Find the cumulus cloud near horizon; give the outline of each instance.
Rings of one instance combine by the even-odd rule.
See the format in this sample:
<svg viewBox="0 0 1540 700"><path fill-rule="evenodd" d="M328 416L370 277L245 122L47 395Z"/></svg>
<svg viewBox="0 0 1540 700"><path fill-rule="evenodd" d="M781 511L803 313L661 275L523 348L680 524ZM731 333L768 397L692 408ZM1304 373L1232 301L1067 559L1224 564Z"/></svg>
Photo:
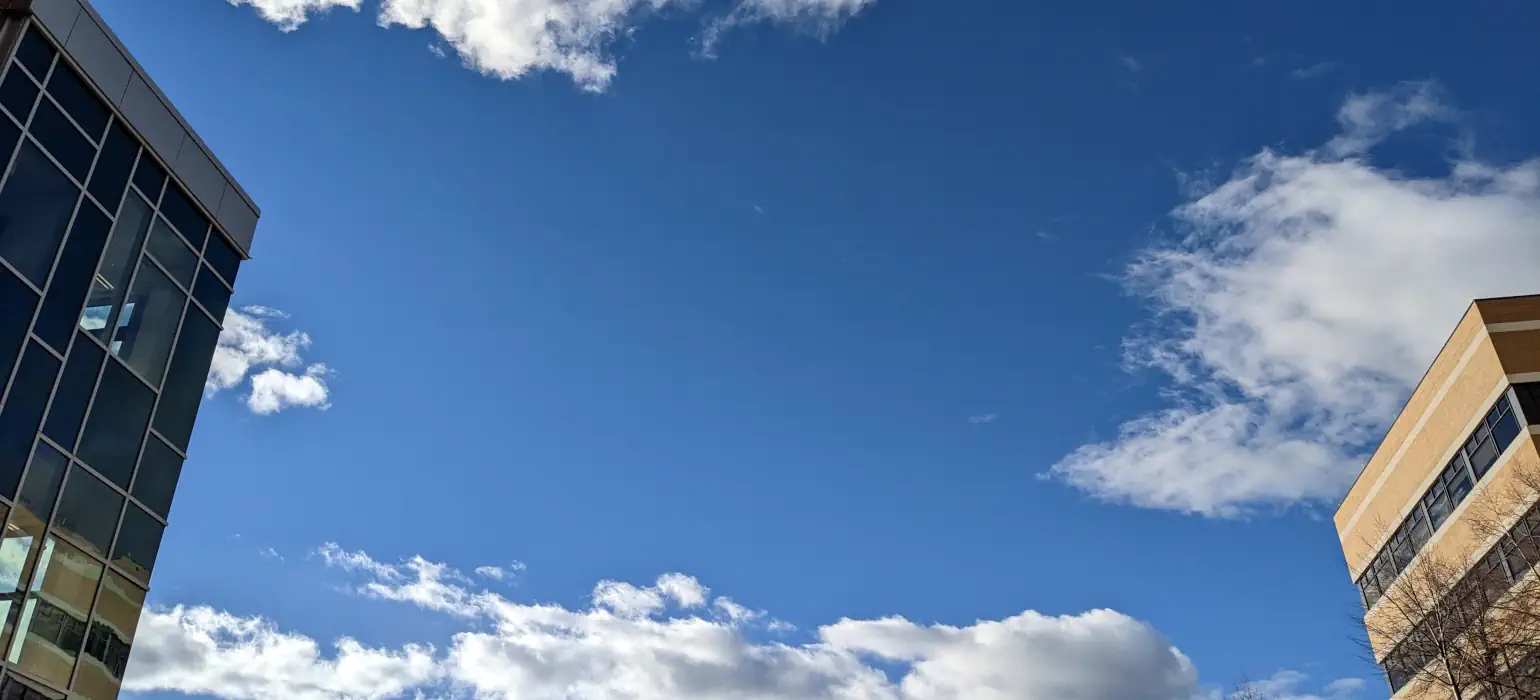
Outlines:
<svg viewBox="0 0 1540 700"><path fill-rule="evenodd" d="M1051 467L1046 475L1106 501L1213 517L1237 517L1303 503L1324 503L1339 498L1472 299L1533 293L1535 261L1540 261L1540 160L1496 164L1464 156L1440 175L1416 177L1376 166L1369 156L1384 139L1403 130L1458 118L1431 83L1410 83L1388 90L1351 96L1337 112L1340 133L1317 149L1293 154L1265 149L1247 159L1228 179L1199 193L1171 213L1181 237L1144 249L1125 270L1125 281L1153 310L1151 321L1126 339L1127 364L1164 375L1170 406L1123 422L1114 437L1082 446Z"/></svg>
<svg viewBox="0 0 1540 700"><path fill-rule="evenodd" d="M302 355L312 343L309 334L299 330L280 332L271 328L268 322L288 320L289 315L283 311L261 306L249 306L227 310L205 384L205 394L211 396L244 384L250 387L243 399L249 410L258 415L268 415L296 407L326 409L330 407L330 389L327 379L331 371L325 363L306 362Z"/></svg>
<svg viewBox="0 0 1540 700"><path fill-rule="evenodd" d="M347 591L391 605L402 604L441 614L456 625L446 644L413 643L374 649L344 636L329 646L261 617L245 617L195 604L148 610L137 633L124 688L132 692L174 692L240 700L319 700L456 697L508 700L881 700L1019 699L1068 700L1194 700L1215 693L1200 687L1196 666L1151 625L1111 609L1056 616L1029 610L1004 618L957 625L918 622L897 616L863 619L845 618L816 628L794 643L781 638L790 625L717 594L692 576L669 572L644 585L608 580L597 582L584 606L521 602L472 584L472 578L445 564L416 556L392 563L329 543L312 557L348 579Z"/></svg>
<svg viewBox="0 0 1540 700"><path fill-rule="evenodd" d="M505 80L519 80L533 73L548 71L565 74L584 90L602 93L618 73L613 45L629 37L649 17L672 11L687 15L699 9L701 0L379 0L376 21L380 26L432 31L436 35L435 52L454 51L465 65L485 75ZM703 19L703 29L698 40L702 52L709 55L727 30L750 24L768 23L796 27L824 36L877 0L737 0L725 14ZM249 5L264 19L286 32L294 31L313 18L333 10L363 11L363 0L226 0L230 5Z"/></svg>

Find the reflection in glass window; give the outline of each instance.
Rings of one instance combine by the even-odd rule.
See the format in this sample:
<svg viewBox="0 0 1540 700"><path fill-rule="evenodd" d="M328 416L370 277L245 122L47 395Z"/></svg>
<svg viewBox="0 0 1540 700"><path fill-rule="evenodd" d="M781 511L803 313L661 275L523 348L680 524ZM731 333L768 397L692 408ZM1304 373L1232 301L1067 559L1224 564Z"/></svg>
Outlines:
<svg viewBox="0 0 1540 700"><path fill-rule="evenodd" d="M104 355L100 347L83 336L77 337L71 348L42 431L48 437L71 451L75 449L78 436L98 375Z"/></svg>
<svg viewBox="0 0 1540 700"><path fill-rule="evenodd" d="M190 288L198 268L198 256L161 217L156 217L150 233L147 249L183 287Z"/></svg>
<svg viewBox="0 0 1540 700"><path fill-rule="evenodd" d="M107 108L70 66L62 65L51 74L45 89L93 141L100 139L106 127L110 114Z"/></svg>
<svg viewBox="0 0 1540 700"><path fill-rule="evenodd" d="M16 507L0 541L0 618L6 621L5 634L0 637L0 649L4 649L13 621L16 605L22 598L34 567L42 549L38 544L41 540L46 522L23 506Z"/></svg>
<svg viewBox="0 0 1540 700"><path fill-rule="evenodd" d="M145 591L123 576L108 570L97 603L95 616L88 631L80 664L74 682L73 690L85 700L113 700L117 697L145 600Z"/></svg>
<svg viewBox="0 0 1540 700"><path fill-rule="evenodd" d="M212 272L208 267L204 266L200 271L193 290L193 297L216 319L223 319L232 292Z"/></svg>
<svg viewBox="0 0 1540 700"><path fill-rule="evenodd" d="M105 345L109 342L113 330L119 323L120 307L139 256L140 248L150 225L151 211L149 205L137 196L128 196L125 200L110 236L106 251L100 263L80 323L81 328L89 332Z"/></svg>
<svg viewBox="0 0 1540 700"><path fill-rule="evenodd" d="M150 259L144 258L128 298L134 309L129 322L119 324L112 346L113 353L121 357L143 377L157 388L163 375L185 304L185 296Z"/></svg>
<svg viewBox="0 0 1540 700"><path fill-rule="evenodd" d="M78 181L85 181L97 149L65 116L50 100L41 99L26 130Z"/></svg>
<svg viewBox="0 0 1540 700"><path fill-rule="evenodd" d="M193 427L219 333L219 327L201 313L188 313L175 347L154 419L154 428L172 444L185 452Z"/></svg>
<svg viewBox="0 0 1540 700"><path fill-rule="evenodd" d="M130 504L125 512L121 529L112 557L112 562L125 571L143 581L147 582L153 569L164 530L164 526L139 507Z"/></svg>
<svg viewBox="0 0 1540 700"><path fill-rule="evenodd" d="M67 456L39 440L36 446L22 487L16 502L40 522L46 522L52 514L62 481L70 461Z"/></svg>
<svg viewBox="0 0 1540 700"><path fill-rule="evenodd" d="M100 473L126 490L150 419L154 396L150 389L118 362L108 361L101 378L96 399L87 421L76 456Z"/></svg>
<svg viewBox="0 0 1540 700"><path fill-rule="evenodd" d="M30 27L17 51L16 60L27 68L40 81L46 77L53 59L56 53L52 46L39 32L35 27Z"/></svg>
<svg viewBox="0 0 1540 700"><path fill-rule="evenodd" d="M7 496L16 493L25 463L30 456L35 436L41 422L48 397L60 364L58 360L35 342L30 342L25 352L9 396L0 412L0 492Z"/></svg>
<svg viewBox="0 0 1540 700"><path fill-rule="evenodd" d="M0 255L38 288L44 287L54 258L62 241L79 195L78 189L30 142L21 147L0 193Z"/></svg>
<svg viewBox="0 0 1540 700"><path fill-rule="evenodd" d="M98 261L106 244L111 225L110 219L93 205L80 207L46 293L43 307L33 329L36 335L56 350L64 352L79 315L88 290L93 280Z"/></svg>
<svg viewBox="0 0 1540 700"><path fill-rule="evenodd" d="M121 122L114 124L108 134L91 176L87 191L110 211L115 212L121 200L139 150L137 139L125 130Z"/></svg>
<svg viewBox="0 0 1540 700"><path fill-rule="evenodd" d="M164 518L168 517L183 462L182 458L160 439L152 434L146 441L142 457L134 479L132 495Z"/></svg>
<svg viewBox="0 0 1540 700"><path fill-rule="evenodd" d="M72 467L57 508L58 512L54 526L57 531L71 535L104 559L109 549L124 501L123 497L87 471L77 465Z"/></svg>
<svg viewBox="0 0 1540 700"><path fill-rule="evenodd" d="M67 687L71 671L85 640L87 618L105 567L79 549L59 539L48 537L44 542L34 578L23 603L13 608L7 626L11 636L6 658L24 671L59 687Z"/></svg>
<svg viewBox="0 0 1540 700"><path fill-rule="evenodd" d="M14 69L7 72L6 77L0 83L0 103L18 122L26 123L40 90L24 72Z"/></svg>

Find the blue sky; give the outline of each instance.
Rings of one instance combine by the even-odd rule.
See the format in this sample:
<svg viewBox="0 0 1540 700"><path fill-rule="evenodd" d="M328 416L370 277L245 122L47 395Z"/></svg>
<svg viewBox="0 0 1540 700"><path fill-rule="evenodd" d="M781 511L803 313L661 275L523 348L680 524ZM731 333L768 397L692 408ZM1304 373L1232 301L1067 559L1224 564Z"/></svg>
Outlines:
<svg viewBox="0 0 1540 700"><path fill-rule="evenodd" d="M1374 441L1472 297L1531 292L1540 246L1540 95L1514 71L1540 63L1532 9L1512 4L1458 17L1415 3L1393 13L1311 2L1228 7L1100 1L1067 7L973 0L205 0L157 3L96 0L98 9L264 210L190 451L129 675L135 698L483 697L572 700L738 698L1182 700L1255 679L1296 700L1385 697L1384 680L1360 658L1351 617L1358 604L1328 517Z"/></svg>

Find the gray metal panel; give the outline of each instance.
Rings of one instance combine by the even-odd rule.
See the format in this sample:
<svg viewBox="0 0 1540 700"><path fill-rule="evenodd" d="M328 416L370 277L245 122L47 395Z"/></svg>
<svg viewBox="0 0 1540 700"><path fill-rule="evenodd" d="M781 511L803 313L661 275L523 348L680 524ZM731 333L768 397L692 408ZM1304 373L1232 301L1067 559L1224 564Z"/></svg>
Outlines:
<svg viewBox="0 0 1540 700"><path fill-rule="evenodd" d="M186 134L181 124L142 77L136 73L130 80L120 107L129 124L143 137L154 151L167 163L175 163Z"/></svg>
<svg viewBox="0 0 1540 700"><path fill-rule="evenodd" d="M66 52L75 59L86 74L115 105L122 105L123 95L134 71L127 60L100 26L86 13L77 20L65 46Z"/></svg>
<svg viewBox="0 0 1540 700"><path fill-rule="evenodd" d="M234 183L227 183L216 217L219 226L227 232L238 249L246 252L249 256L259 215L246 201Z"/></svg>
<svg viewBox="0 0 1540 700"><path fill-rule="evenodd" d="M33 0L31 9L39 21L61 42L67 39L81 12L81 6L78 0Z"/></svg>
<svg viewBox="0 0 1540 700"><path fill-rule="evenodd" d="M212 160L202 149L193 135L187 134L172 168L173 172L192 195L200 201L208 212L212 213L217 211L226 186L226 179Z"/></svg>

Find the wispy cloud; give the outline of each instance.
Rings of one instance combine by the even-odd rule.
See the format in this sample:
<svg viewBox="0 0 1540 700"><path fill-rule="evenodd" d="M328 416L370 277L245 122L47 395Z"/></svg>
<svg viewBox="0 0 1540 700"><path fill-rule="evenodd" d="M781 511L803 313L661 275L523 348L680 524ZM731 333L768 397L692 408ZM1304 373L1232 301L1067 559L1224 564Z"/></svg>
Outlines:
<svg viewBox="0 0 1540 700"><path fill-rule="evenodd" d="M266 547L259 550L259 555L267 559L272 559L282 561L285 559L272 547Z"/></svg>
<svg viewBox="0 0 1540 700"><path fill-rule="evenodd" d="M1301 502L1325 502L1339 497L1472 298L1532 293L1534 260L1540 260L1540 160L1502 165L1463 160L1441 177L1415 178L1375 167L1362 156L1394 132L1453 117L1430 84L1407 84L1391 90L1354 95L1338 111L1339 134L1318 149L1292 155L1263 149L1229 177L1173 211L1182 238L1146 249L1126 271L1129 287L1149 301L1156 315L1125 344L1129 365L1166 374L1171 407L1131 419L1111 439L1083 446L1052 467L1051 476L1104 500L1210 516L1231 517Z"/></svg>
<svg viewBox="0 0 1540 700"><path fill-rule="evenodd" d="M761 641L762 636L789 632L792 626L710 590L693 576L669 572L644 585L601 580L582 606L521 602L468 584L468 579L449 566L417 556L391 563L329 544L318 552L321 560L346 573L359 594L447 615L460 628L442 651L424 643L378 649L343 637L324 654L318 641L256 617L240 617L201 606L146 610L124 686L130 692L170 691L242 700L335 700L456 695L495 698L567 698L573 700L771 700L827 698L850 700L943 700L962 697L1075 697L1081 700L1190 700L1198 690L1196 670L1187 658L1150 625L1109 609L1055 616L1031 612L959 626L919 624L900 617L844 619L817 628L805 642Z"/></svg>
<svg viewBox="0 0 1540 700"><path fill-rule="evenodd" d="M255 414L266 415L294 407L330 408L330 389L326 382L331 370L323 363L306 363L301 355L312 344L308 333L296 330L285 333L272 330L267 324L269 320L288 320L288 314L280 310L259 306L249 306L239 310L231 309L227 311L205 385L205 393L211 396L249 381L250 390L245 397L246 406Z"/></svg>
<svg viewBox="0 0 1540 700"><path fill-rule="evenodd" d="M512 564L505 566L480 566L474 569L474 573L484 578L497 581L506 581L511 580L526 570L525 563L515 560Z"/></svg>
<svg viewBox="0 0 1540 700"><path fill-rule="evenodd" d="M1260 696L1272 700L1351 700L1359 696L1367 683L1361 678L1342 678L1331 681L1316 691L1306 691L1305 686L1310 677L1303 672L1292 670L1284 670L1276 673L1268 679L1242 684L1242 690L1250 690L1252 697ZM1238 692L1231 697L1246 697L1245 693Z"/></svg>
<svg viewBox="0 0 1540 700"><path fill-rule="evenodd" d="M455 52L469 67L491 77L513 81L543 70L566 74L586 91L604 91L616 76L617 64L611 52L614 42L632 33L646 18L667 12L688 13L700 8L699 0L379 0L376 21L381 26L434 31L435 41L429 44L440 53ZM708 54L728 29L748 24L769 23L800 27L823 36L877 0L738 0L724 15L707 20L698 42ZM294 31L317 15L336 9L362 11L363 0L227 0L232 5L250 5L259 15L284 31Z"/></svg>
<svg viewBox="0 0 1540 700"><path fill-rule="evenodd" d="M997 420L999 414L992 413L988 414L984 414L971 416L968 419L969 422L975 424L986 424L991 423Z"/></svg>
<svg viewBox="0 0 1540 700"><path fill-rule="evenodd" d="M1119 63L1131 74L1137 74L1142 72L1144 68L1143 64L1133 56L1127 54L1119 56Z"/></svg>
<svg viewBox="0 0 1540 700"><path fill-rule="evenodd" d="M1297 68L1290 71L1289 75L1292 79L1299 80L1303 80L1323 76L1334 71L1336 67L1334 63L1322 61L1307 67Z"/></svg>

